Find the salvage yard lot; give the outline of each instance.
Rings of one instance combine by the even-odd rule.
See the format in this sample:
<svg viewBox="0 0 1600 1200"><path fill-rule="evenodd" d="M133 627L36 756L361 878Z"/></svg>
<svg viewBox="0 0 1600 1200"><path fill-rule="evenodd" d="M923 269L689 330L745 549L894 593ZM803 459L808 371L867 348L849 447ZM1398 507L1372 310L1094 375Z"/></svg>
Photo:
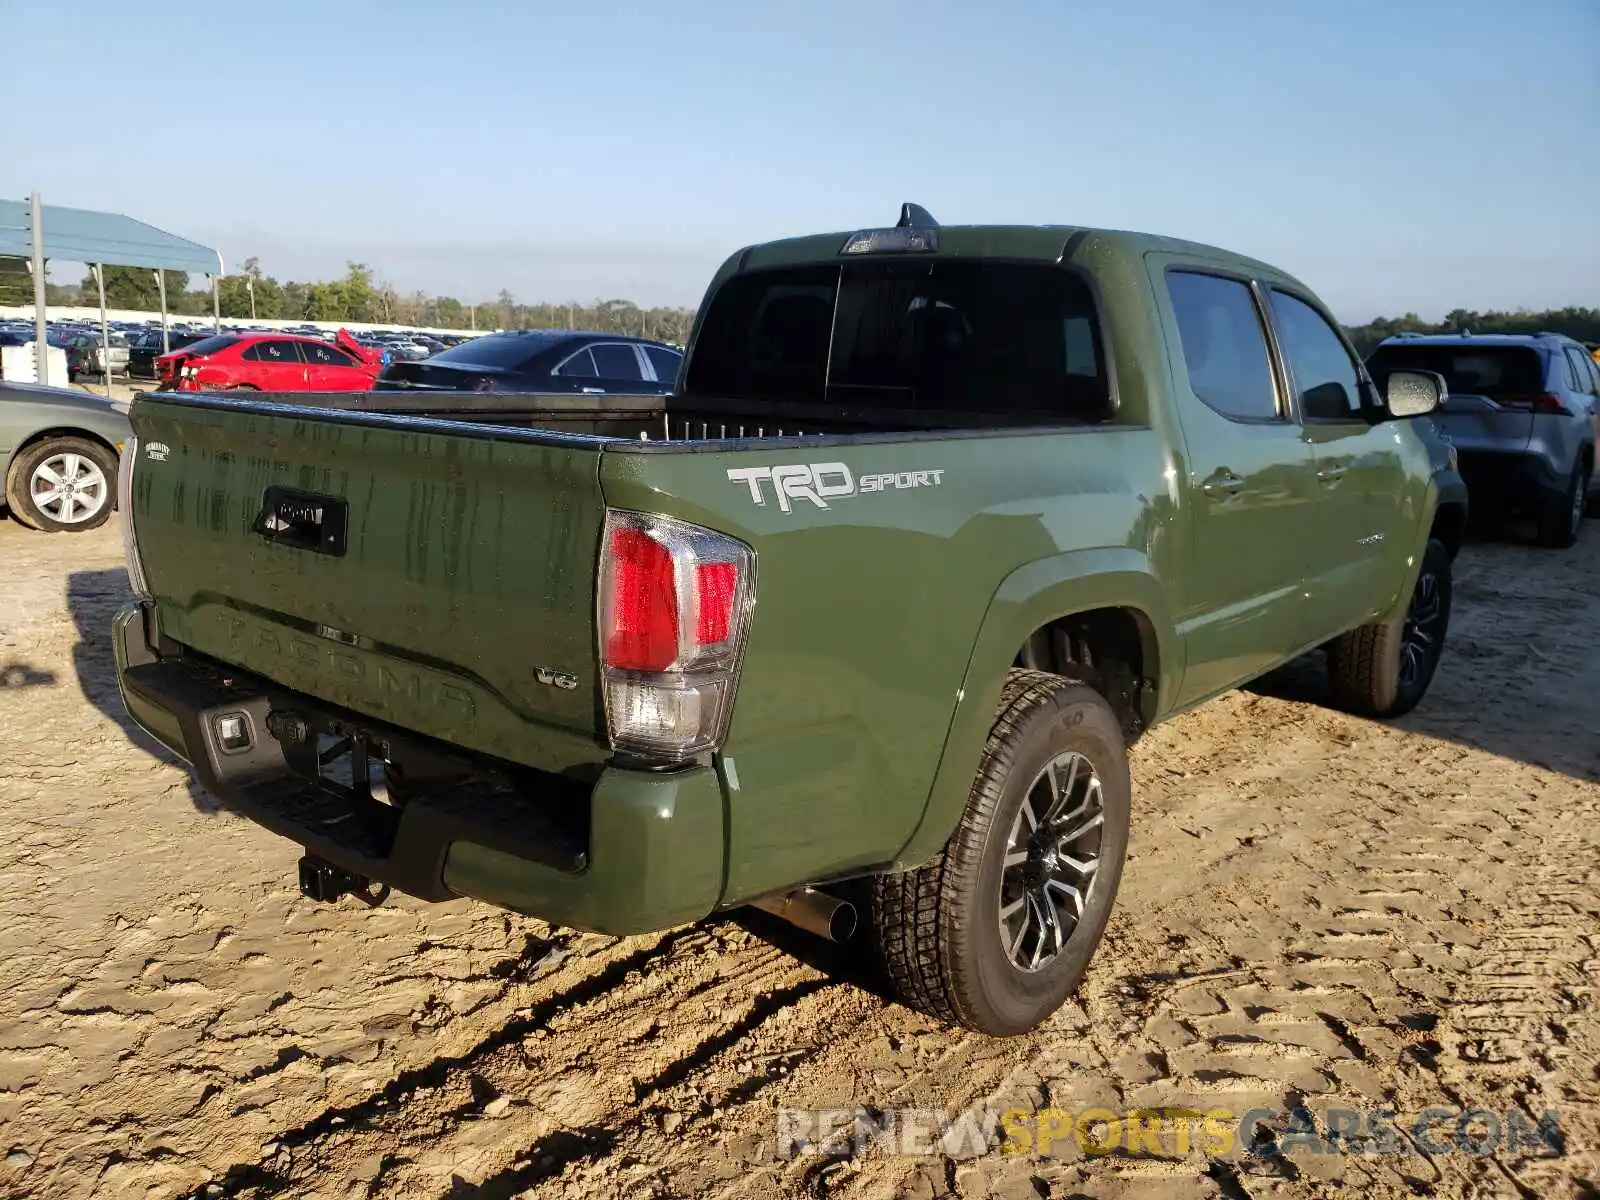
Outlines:
<svg viewBox="0 0 1600 1200"><path fill-rule="evenodd" d="M1135 750L1136 805L1129 865L1110 931L1078 997L1037 1034L1000 1041L948 1031L821 967L828 953L788 936L793 956L731 919L631 940L576 934L470 903L315 906L297 895L294 846L216 808L180 767L127 725L116 696L107 626L127 593L115 523L87 536L45 536L0 524L0 1195L42 1197L194 1195L599 1196L1302 1196L1341 1186L1361 1195L1594 1196L1600 1163L1600 522L1568 553L1481 539L1462 552L1447 656L1423 706L1391 727L1345 717L1320 704L1314 663L1157 728ZM1069 1136L1045 1160L1029 1154L779 1159L776 1108L966 1108L1017 1108L1380 1109L1558 1113L1562 1153L1406 1153L1207 1159L1198 1141L1156 1157L1087 1159Z"/></svg>

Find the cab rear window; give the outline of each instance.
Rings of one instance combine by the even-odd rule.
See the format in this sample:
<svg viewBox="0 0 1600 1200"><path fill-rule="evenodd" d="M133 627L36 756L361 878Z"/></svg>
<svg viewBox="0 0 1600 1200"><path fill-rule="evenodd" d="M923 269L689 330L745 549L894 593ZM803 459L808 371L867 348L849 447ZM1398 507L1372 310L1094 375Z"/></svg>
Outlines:
<svg viewBox="0 0 1600 1200"><path fill-rule="evenodd" d="M1494 396L1498 394L1538 392L1544 388L1544 363L1539 351L1531 347L1508 346L1396 345L1380 346L1368 359L1369 371L1376 379L1394 370L1423 370L1435 372L1444 377L1450 394Z"/></svg>
<svg viewBox="0 0 1600 1200"><path fill-rule="evenodd" d="M719 288L706 312L683 383L686 395L836 406L921 410L933 415L1011 416L1041 421L1105 421L1111 416L1110 390L1093 296L1079 277L1053 265L944 260L933 262L863 262L762 271L736 277Z"/></svg>

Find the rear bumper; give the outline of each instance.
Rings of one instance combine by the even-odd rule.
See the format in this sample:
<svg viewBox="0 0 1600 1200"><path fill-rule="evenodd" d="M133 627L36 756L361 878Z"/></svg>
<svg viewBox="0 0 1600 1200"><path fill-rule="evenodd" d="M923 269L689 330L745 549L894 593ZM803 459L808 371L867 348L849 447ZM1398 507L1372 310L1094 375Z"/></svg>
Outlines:
<svg viewBox="0 0 1600 1200"><path fill-rule="evenodd" d="M1548 456L1530 451L1502 451L1464 448L1458 445L1459 470L1471 492L1481 498L1536 501L1563 496L1569 484L1569 475L1558 471Z"/></svg>
<svg viewBox="0 0 1600 1200"><path fill-rule="evenodd" d="M289 707L305 712L316 703L260 678L191 657L158 657L151 608L134 602L117 613L113 631L119 689L131 719L191 766L200 784L227 807L355 874L429 901L469 896L566 926L620 935L663 929L705 917L719 901L724 870L724 799L714 771L706 766L662 774L604 768L591 784L542 774L538 784L513 789L474 783L397 807L343 793L297 774L267 726L267 713ZM243 714L252 734L251 746L229 753L222 748L216 728L220 716ZM318 713L336 721L341 714L323 707Z"/></svg>

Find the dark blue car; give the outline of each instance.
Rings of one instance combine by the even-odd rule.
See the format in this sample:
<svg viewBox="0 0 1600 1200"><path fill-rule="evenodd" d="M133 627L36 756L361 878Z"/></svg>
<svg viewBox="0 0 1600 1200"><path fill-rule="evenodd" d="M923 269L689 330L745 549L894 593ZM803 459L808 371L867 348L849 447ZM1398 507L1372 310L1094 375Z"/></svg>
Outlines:
<svg viewBox="0 0 1600 1200"><path fill-rule="evenodd" d="M482 335L420 361L390 363L380 374L373 390L432 390L494 392L640 395L670 393L676 382L683 356L676 348L657 341L614 334L543 330L529 330Z"/></svg>

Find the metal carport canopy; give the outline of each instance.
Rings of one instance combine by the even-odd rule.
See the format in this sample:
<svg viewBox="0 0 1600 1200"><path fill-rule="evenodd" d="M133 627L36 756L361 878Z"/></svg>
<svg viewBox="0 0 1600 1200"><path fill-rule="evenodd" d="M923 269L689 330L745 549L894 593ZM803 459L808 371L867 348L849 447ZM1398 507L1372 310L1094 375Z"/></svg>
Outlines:
<svg viewBox="0 0 1600 1200"><path fill-rule="evenodd" d="M43 205L44 258L75 262L180 271L217 277L224 273L220 252L119 214ZM30 208L25 201L0 199L0 256L28 258L33 254Z"/></svg>

